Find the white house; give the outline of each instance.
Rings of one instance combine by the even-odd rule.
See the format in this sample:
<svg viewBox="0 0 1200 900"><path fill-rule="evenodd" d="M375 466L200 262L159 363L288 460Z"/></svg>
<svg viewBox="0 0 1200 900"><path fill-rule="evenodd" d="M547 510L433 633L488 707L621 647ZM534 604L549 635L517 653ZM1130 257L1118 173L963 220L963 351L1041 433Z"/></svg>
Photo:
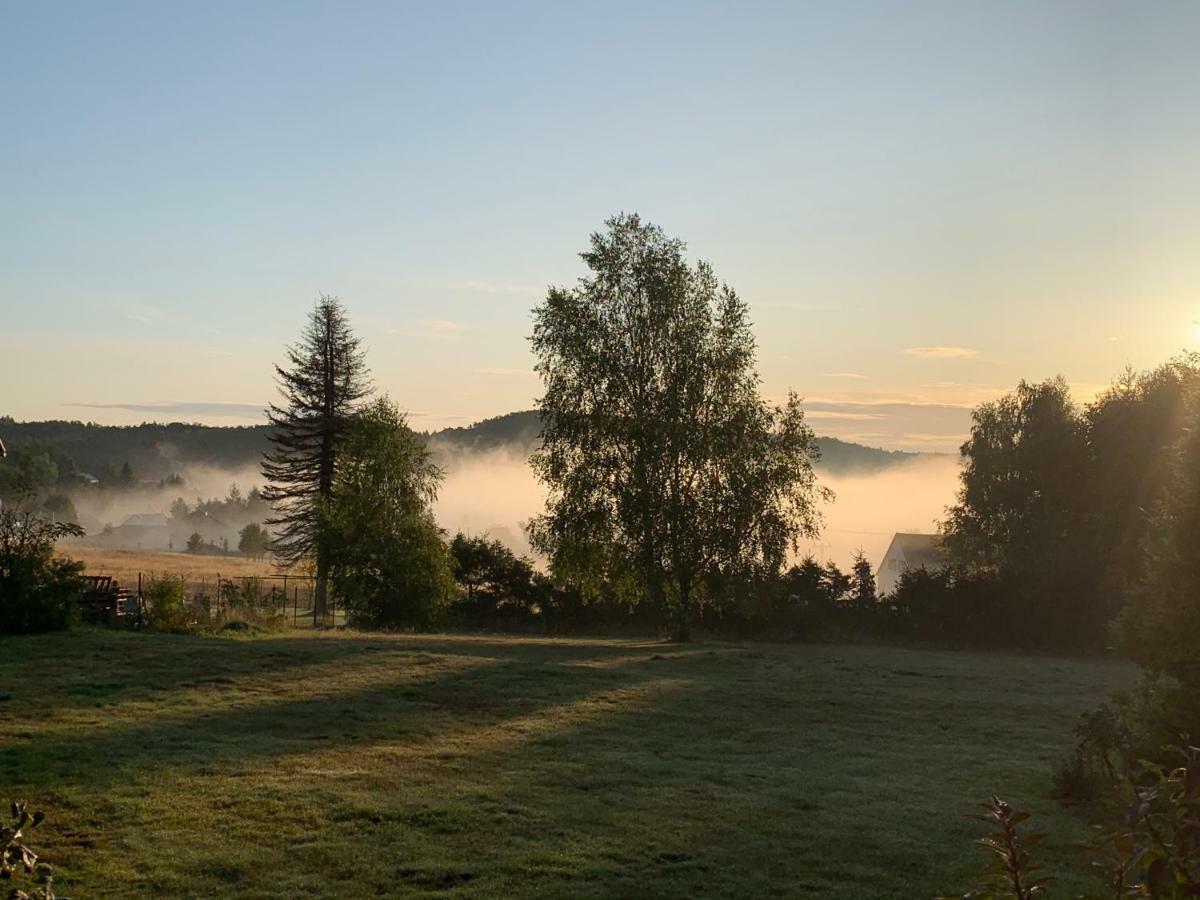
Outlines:
<svg viewBox="0 0 1200 900"><path fill-rule="evenodd" d="M898 584L902 573L907 570L924 568L931 572L940 570L945 564L941 535L905 533L896 533L893 538L881 562L876 574L877 590L881 595L891 593Z"/></svg>

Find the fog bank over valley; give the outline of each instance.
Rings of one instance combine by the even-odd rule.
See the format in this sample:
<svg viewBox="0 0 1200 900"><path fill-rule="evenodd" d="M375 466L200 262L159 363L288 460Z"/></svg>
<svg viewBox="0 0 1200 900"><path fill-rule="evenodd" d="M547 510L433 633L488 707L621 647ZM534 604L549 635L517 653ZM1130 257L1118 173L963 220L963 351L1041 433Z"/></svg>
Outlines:
<svg viewBox="0 0 1200 900"><path fill-rule="evenodd" d="M259 461L268 444L266 426L235 428L189 425L98 426L64 422L19 423L8 420L5 430L11 449L50 453L60 470L110 476L128 462L134 482L118 488L65 478L57 489L70 495L90 543L133 549L182 549L191 533L199 533L207 544L237 548L238 532L249 522L263 523L270 511L251 496L251 488L264 486ZM955 495L958 455L890 451L825 435L817 468L820 483L834 491L837 499L822 506L824 525L820 538L804 543L800 551L846 567L859 547L876 564L896 531L932 532ZM538 442L540 427L536 412L526 410L424 435L435 458L446 474L434 511L440 524L448 533L489 534L521 553L530 553L523 526L543 509L545 493L526 461ZM186 518L171 515L181 498L190 508Z"/></svg>

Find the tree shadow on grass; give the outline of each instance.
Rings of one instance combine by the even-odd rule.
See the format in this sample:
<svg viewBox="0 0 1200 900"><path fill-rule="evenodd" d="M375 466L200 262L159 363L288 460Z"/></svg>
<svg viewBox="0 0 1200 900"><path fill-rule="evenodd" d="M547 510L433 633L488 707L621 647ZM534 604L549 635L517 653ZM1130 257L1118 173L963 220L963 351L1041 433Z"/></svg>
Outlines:
<svg viewBox="0 0 1200 900"><path fill-rule="evenodd" d="M229 683L240 678L268 673L279 675L323 665L333 665L397 649L387 642L363 640L317 640L305 637L280 637L253 641L211 636L168 635L96 630L0 639L0 721L6 712L24 705L31 711L50 711L97 706L97 702L110 703L158 697L167 692L194 687L204 683Z"/></svg>
<svg viewBox="0 0 1200 900"><path fill-rule="evenodd" d="M618 668L595 669L563 665L553 660L555 653L537 653L535 659L500 659L495 655L441 657L438 650L456 643L381 641L373 658L353 662L365 684L329 693L331 684L314 685L315 696L246 698L233 706L222 704L223 685L214 684L207 704L198 695L194 705L166 712L153 706L133 711L117 705L111 720L73 730L39 734L36 721L0 740L0 780L48 785L67 783L96 787L125 782L146 773L174 770L225 772L258 768L266 761L335 749L389 743L436 744L442 732L465 733L536 713L541 708L584 700L591 694L629 686L648 677L631 664ZM239 646L230 667L212 668L215 679L250 670ZM248 642L249 647L280 642L269 640ZM408 651L416 647L427 652L416 658ZM177 680L180 687L196 680L192 678ZM229 691L239 684L234 676Z"/></svg>

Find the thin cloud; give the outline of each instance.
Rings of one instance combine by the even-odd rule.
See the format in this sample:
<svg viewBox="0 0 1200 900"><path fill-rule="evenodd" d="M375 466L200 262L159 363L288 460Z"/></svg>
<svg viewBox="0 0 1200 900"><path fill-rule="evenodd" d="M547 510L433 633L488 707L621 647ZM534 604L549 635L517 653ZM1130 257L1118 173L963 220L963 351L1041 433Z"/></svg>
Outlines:
<svg viewBox="0 0 1200 900"><path fill-rule="evenodd" d="M419 319L414 321L410 327L405 329L389 329L390 333L430 340L456 340L465 332L469 331L468 327L462 323L444 319Z"/></svg>
<svg viewBox="0 0 1200 900"><path fill-rule="evenodd" d="M823 399L807 399L802 403L806 416L818 425L822 434L870 445L899 449L937 450L945 452L954 451L969 434L972 410L969 406L941 403L890 401L858 401Z"/></svg>
<svg viewBox="0 0 1200 900"><path fill-rule="evenodd" d="M924 346L920 347L911 347L904 349L903 354L913 357L931 359L957 359L973 357L978 355L978 351L970 348L954 346Z"/></svg>
<svg viewBox="0 0 1200 900"><path fill-rule="evenodd" d="M211 401L149 401L143 402L109 403L104 404L92 403L68 403L67 406L80 408L121 410L139 413L169 415L188 415L221 416L259 420L263 418L266 404L257 404Z"/></svg>
<svg viewBox="0 0 1200 900"><path fill-rule="evenodd" d="M864 380L868 380L869 376L856 373L846 372L835 372L833 373L824 373L822 377L830 378Z"/></svg>

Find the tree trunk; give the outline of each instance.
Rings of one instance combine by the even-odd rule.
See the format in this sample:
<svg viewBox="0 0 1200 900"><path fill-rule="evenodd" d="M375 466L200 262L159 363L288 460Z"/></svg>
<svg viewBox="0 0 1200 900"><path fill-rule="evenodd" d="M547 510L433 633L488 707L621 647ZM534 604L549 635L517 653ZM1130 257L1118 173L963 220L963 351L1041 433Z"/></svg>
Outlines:
<svg viewBox="0 0 1200 900"><path fill-rule="evenodd" d="M676 642L685 643L691 641L690 620L690 579L681 578L679 586L680 590L679 602L674 624L672 640Z"/></svg>
<svg viewBox="0 0 1200 900"><path fill-rule="evenodd" d="M322 554L318 551L317 558L317 567L314 594L314 618L320 619L322 626L328 614L328 566Z"/></svg>

